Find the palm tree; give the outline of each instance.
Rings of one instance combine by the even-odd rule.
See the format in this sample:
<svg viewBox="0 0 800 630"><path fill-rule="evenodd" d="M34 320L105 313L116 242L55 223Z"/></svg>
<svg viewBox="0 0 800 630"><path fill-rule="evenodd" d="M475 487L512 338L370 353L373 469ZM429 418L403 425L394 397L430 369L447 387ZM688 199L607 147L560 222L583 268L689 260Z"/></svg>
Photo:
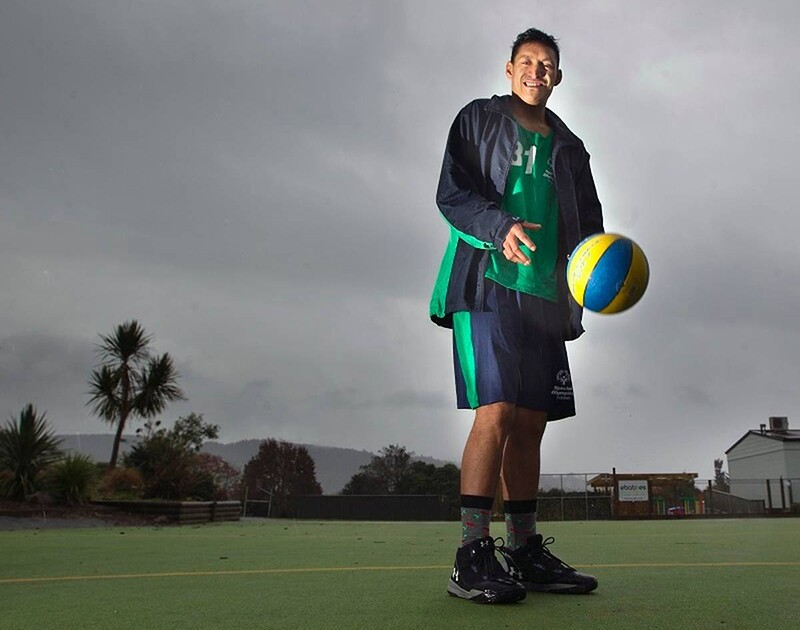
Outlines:
<svg viewBox="0 0 800 630"><path fill-rule="evenodd" d="M59 459L61 455L59 447L60 442L48 428L44 412L40 416L32 404L27 404L20 413L18 419L11 419L4 428L0 429L0 470L4 478L0 492L13 500L24 500L26 496L37 490L37 477L42 470Z"/></svg>
<svg viewBox="0 0 800 630"><path fill-rule="evenodd" d="M116 425L116 432L109 464L111 468L116 466L120 445L127 420L131 415L146 418L154 417L164 410L168 402L184 399L183 391L176 385L179 375L168 352L158 356L151 356L149 348L152 338L135 319L116 327L110 336L100 335L101 342L96 346L103 362L100 366L92 371L90 378L90 404L93 413L112 425Z"/></svg>

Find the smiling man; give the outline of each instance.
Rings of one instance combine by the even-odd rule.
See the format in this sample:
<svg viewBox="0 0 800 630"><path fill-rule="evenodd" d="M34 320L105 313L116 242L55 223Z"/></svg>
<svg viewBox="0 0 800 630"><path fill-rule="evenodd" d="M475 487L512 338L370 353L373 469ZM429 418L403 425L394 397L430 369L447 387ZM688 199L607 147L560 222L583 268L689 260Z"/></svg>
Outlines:
<svg viewBox="0 0 800 630"><path fill-rule="evenodd" d="M572 385L565 343L582 334L581 310L566 290L565 271L568 253L586 236L603 231L602 214L584 145L546 105L555 87L561 83L560 50L554 37L532 28L517 36L505 69L512 94L473 101L458 114L449 133L437 194L437 205L452 229L431 300L430 317L437 324L452 329L457 402L459 408L475 409L475 418L463 453L461 479L462 535L447 593L478 603L497 603L523 600L528 590L584 594L597 588L596 578L578 572L552 554L536 527L541 441L547 422L575 415ZM506 545L498 545L488 532L498 483L502 489L507 533Z"/></svg>

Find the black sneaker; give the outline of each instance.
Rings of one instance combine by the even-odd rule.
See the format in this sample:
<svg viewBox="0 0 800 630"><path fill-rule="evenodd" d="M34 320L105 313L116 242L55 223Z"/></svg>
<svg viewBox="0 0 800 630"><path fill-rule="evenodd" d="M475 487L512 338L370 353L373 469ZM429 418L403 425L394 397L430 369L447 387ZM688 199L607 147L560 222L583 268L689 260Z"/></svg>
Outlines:
<svg viewBox="0 0 800 630"><path fill-rule="evenodd" d="M484 604L514 602L524 599L526 595L526 589L520 582L512 578L496 557L495 550L500 548L491 537L484 537L460 548L457 552L452 575L447 587L448 595L466 599L476 603Z"/></svg>
<svg viewBox="0 0 800 630"><path fill-rule="evenodd" d="M558 558L550 552L547 546L555 541L552 537L545 539L540 534L528 538L527 544L516 550L503 549L503 553L511 558L521 574L520 580L529 591L543 591L564 594L577 594L588 593L596 589L598 585L597 579L593 576L581 573Z"/></svg>

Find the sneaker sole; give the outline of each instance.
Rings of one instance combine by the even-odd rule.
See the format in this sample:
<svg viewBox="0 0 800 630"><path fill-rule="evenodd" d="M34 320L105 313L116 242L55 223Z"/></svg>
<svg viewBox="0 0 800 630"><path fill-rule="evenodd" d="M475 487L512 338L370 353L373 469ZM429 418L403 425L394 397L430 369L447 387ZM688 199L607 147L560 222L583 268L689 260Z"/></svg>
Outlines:
<svg viewBox="0 0 800 630"><path fill-rule="evenodd" d="M556 594L585 594L594 591L598 586L597 582L582 584L570 584L562 583L544 584L524 582L526 589L533 592L544 592Z"/></svg>
<svg viewBox="0 0 800 630"><path fill-rule="evenodd" d="M470 601L477 604L486 604L509 603L520 601L526 597L526 593L524 589L495 592L491 592L475 589L466 590L450 579L448 583L447 590L448 595Z"/></svg>

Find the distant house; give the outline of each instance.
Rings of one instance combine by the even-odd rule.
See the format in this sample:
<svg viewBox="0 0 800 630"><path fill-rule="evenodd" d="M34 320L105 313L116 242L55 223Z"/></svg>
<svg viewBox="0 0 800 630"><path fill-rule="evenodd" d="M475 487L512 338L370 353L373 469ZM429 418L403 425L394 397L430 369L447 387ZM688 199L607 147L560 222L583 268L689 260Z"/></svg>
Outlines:
<svg viewBox="0 0 800 630"><path fill-rule="evenodd" d="M769 417L769 428L762 424L759 430L750 430L726 451L730 481L730 493L743 498L763 500L768 509L787 509L792 503L800 502L800 431L789 430L787 417Z"/></svg>

